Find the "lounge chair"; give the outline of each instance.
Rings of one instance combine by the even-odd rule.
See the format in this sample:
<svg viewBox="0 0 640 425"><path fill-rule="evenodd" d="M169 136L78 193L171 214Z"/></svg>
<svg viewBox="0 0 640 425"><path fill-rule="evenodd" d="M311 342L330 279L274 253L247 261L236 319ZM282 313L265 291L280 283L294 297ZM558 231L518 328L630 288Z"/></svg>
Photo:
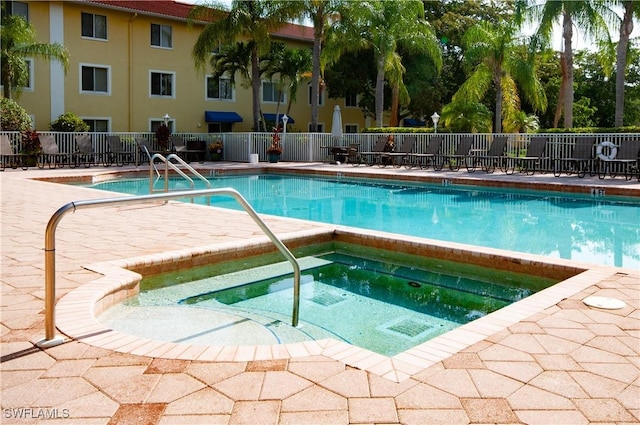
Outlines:
<svg viewBox="0 0 640 425"><path fill-rule="evenodd" d="M508 138L508 136L496 136L486 152L476 156L474 159L477 165L479 163L482 170L487 173L493 173L497 167L501 170L505 170L506 160L506 149Z"/></svg>
<svg viewBox="0 0 640 425"><path fill-rule="evenodd" d="M74 155L74 161L77 166L84 164L85 168L89 168L93 164L100 162L96 160L96 155L93 149L91 135L80 135L75 138L77 149Z"/></svg>
<svg viewBox="0 0 640 425"><path fill-rule="evenodd" d="M559 177L563 172L568 175L577 174L578 178L583 178L587 170L592 170L593 154L595 141L595 137L578 137L571 150L571 154L567 157L556 158L554 161L554 176Z"/></svg>
<svg viewBox="0 0 640 425"><path fill-rule="evenodd" d="M473 136L462 136L459 141L455 149L453 154L437 154L434 163L434 168L439 170L443 168L444 164L446 163L451 171L458 171L463 163L464 163L470 173L471 172L475 171L475 166L473 165L473 161L467 161L470 155L470 151L474 141Z"/></svg>
<svg viewBox="0 0 640 425"><path fill-rule="evenodd" d="M403 139L401 148L397 151L382 154L381 162L385 162L385 158L389 163L395 167L399 167L409 162L409 154L414 150L416 142L416 136L408 136Z"/></svg>
<svg viewBox="0 0 640 425"><path fill-rule="evenodd" d="M363 162L370 166L374 165L376 163L376 159L382 154L385 153L384 148L388 140L388 136L379 136L372 150L371 151L359 152L359 157L360 155L361 161L359 162Z"/></svg>
<svg viewBox="0 0 640 425"><path fill-rule="evenodd" d="M407 167L413 167L418 166L423 169L428 169L430 162L436 169L435 160L440 151L442 144L443 140L442 136L435 135L430 138L429 143L424 153L414 153L408 154L411 160Z"/></svg>
<svg viewBox="0 0 640 425"><path fill-rule="evenodd" d="M6 135L0 135L0 171L4 171L7 166L9 166L15 170L19 166L24 170L28 169L26 158L27 155L22 153L14 153L9 137Z"/></svg>
<svg viewBox="0 0 640 425"><path fill-rule="evenodd" d="M619 146L615 155L611 154L610 157L601 153L598 157L598 177L603 180L607 174L614 178L619 174L624 175L626 180L631 180L635 173L639 182L640 180L640 169L639 165L640 145L640 140L635 140L627 139L621 141Z"/></svg>
<svg viewBox="0 0 640 425"><path fill-rule="evenodd" d="M510 173L514 173L516 167L522 172L529 175L535 174L536 168L544 160L548 158L544 156L548 142L548 137L532 137L526 151L525 156L521 157L510 158L510 160L513 165ZM506 173L509 174L508 167L507 168Z"/></svg>
<svg viewBox="0 0 640 425"><path fill-rule="evenodd" d="M353 166L357 166L361 160L361 158L359 154L359 144L355 143L353 143L348 146L344 161L353 165Z"/></svg>
<svg viewBox="0 0 640 425"><path fill-rule="evenodd" d="M53 135L40 135L39 138L42 150L38 163L38 168L44 168L45 164L48 164L49 168L64 167L67 163L71 168L75 168L74 153L66 153L60 152L59 148Z"/></svg>
<svg viewBox="0 0 640 425"><path fill-rule="evenodd" d="M176 153L180 158L190 163L194 159L203 164L206 153L206 149L189 149L183 138L179 136L171 136L170 138Z"/></svg>
<svg viewBox="0 0 640 425"><path fill-rule="evenodd" d="M103 166L110 166L114 164L114 163L118 166L122 166L134 162L133 155L129 152L125 151L123 147L122 142L120 136L106 136L107 141L109 150L103 157Z"/></svg>

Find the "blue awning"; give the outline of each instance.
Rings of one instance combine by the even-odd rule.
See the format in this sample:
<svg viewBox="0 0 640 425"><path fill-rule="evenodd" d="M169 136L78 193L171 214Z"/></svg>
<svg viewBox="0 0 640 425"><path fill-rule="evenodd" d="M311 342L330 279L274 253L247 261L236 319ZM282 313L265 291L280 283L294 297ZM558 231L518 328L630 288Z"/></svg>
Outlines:
<svg viewBox="0 0 640 425"><path fill-rule="evenodd" d="M420 120L409 118L404 118L404 126L409 127L423 127L425 126L425 122Z"/></svg>
<svg viewBox="0 0 640 425"><path fill-rule="evenodd" d="M210 123L229 123L242 122L243 120L241 116L235 112L211 111L205 111L205 122Z"/></svg>
<svg viewBox="0 0 640 425"><path fill-rule="evenodd" d="M265 120L273 122L275 122L276 118L276 114L274 113L263 113ZM295 123L295 120L290 116L288 116L288 123ZM278 114L280 119L280 123L282 123L282 117L286 114L282 113Z"/></svg>

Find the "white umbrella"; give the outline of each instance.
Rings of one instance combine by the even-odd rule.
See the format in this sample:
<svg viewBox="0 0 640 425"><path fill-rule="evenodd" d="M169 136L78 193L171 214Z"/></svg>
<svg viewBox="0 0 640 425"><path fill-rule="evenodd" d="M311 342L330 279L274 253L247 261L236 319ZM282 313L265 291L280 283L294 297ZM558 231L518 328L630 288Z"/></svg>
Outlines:
<svg viewBox="0 0 640 425"><path fill-rule="evenodd" d="M331 132L332 138L334 141L338 141L342 139L343 134L342 125L342 121L340 107L336 105L333 112L333 118Z"/></svg>

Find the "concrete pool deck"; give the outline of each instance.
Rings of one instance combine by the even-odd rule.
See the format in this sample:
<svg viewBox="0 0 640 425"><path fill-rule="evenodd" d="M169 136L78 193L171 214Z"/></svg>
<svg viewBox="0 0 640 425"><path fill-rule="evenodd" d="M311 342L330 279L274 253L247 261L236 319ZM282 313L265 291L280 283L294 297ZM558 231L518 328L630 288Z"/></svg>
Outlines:
<svg viewBox="0 0 640 425"><path fill-rule="evenodd" d="M48 220L59 207L71 201L106 197L104 192L32 179L89 175L136 170L136 167L11 171L0 172L1 216L2 345L1 349L2 423L234 424L461 423L638 423L640 419L640 278L638 270L592 267L595 278L536 312L500 325L485 327L485 336L451 355L444 355L426 365L398 359L393 366L407 374L394 381L350 361L340 361L316 350L294 355L271 350L269 356L255 356L259 349L224 347L215 355L187 356L183 350L176 358L121 352L77 339L43 351L32 344L44 336L44 231ZM92 264L174 252L214 244L230 244L264 237L260 229L242 213L175 203L122 206L87 210L68 215L59 225L56 249L57 300L84 284L97 280L101 275L85 267ZM536 186L561 185L567 190L593 190L640 196L640 184L636 180L558 177L548 174L535 176L416 170L340 165L279 163L268 167L312 170L329 175L359 173L380 177L487 180ZM276 234L284 237L332 226L267 216L266 221ZM581 301L590 294L621 299L628 305L619 311L590 308ZM197 168L259 168L266 164L205 164Z"/></svg>

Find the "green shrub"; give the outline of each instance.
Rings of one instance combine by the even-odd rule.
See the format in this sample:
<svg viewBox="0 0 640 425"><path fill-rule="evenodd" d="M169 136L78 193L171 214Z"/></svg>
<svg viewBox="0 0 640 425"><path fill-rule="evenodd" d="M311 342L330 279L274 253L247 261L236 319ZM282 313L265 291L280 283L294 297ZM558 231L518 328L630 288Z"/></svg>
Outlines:
<svg viewBox="0 0 640 425"><path fill-rule="evenodd" d="M82 119L72 112L68 112L59 116L57 120L51 122L50 127L51 131L68 132L85 132L89 130L89 125L85 123Z"/></svg>
<svg viewBox="0 0 640 425"><path fill-rule="evenodd" d="M29 130L32 126L32 121L26 110L16 103L14 100L6 98L1 98L0 101L0 130L7 131L18 131L23 132Z"/></svg>

